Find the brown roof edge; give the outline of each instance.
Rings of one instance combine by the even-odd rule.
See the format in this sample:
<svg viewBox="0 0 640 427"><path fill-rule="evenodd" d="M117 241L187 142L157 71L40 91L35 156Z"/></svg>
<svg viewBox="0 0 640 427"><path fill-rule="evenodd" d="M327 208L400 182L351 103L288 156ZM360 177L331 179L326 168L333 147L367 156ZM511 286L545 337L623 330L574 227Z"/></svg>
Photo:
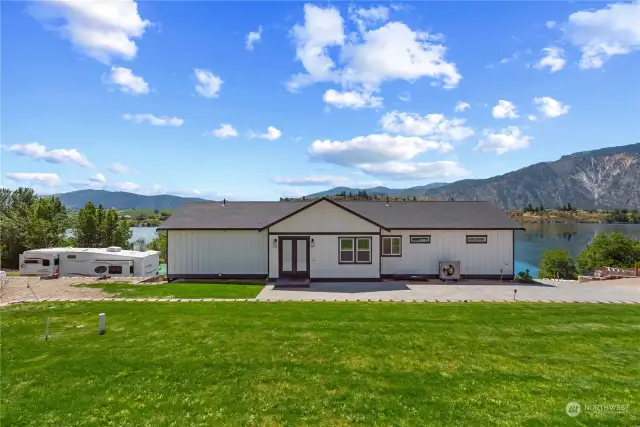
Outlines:
<svg viewBox="0 0 640 427"><path fill-rule="evenodd" d="M326 201L339 208L344 210L357 217L364 220L385 230L389 232L389 229L362 215L345 207L334 201L326 197L321 197L323 198L318 199L283 217L259 229L259 231L263 231L265 229L273 226L303 211L321 202L322 201Z"/></svg>

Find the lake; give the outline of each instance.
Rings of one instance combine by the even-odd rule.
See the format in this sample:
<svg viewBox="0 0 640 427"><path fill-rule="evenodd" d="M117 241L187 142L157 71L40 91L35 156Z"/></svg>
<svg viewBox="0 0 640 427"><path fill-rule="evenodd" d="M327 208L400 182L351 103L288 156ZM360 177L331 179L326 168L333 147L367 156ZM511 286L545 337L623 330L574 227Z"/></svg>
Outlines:
<svg viewBox="0 0 640 427"><path fill-rule="evenodd" d="M577 256L599 232L611 232L616 231L624 235L640 240L640 224L579 224L569 223L539 224L525 224L526 231L516 231L515 254L516 273L529 268L532 276L535 276L542 252L548 249L560 248L568 250L573 257ZM148 243L156 236L154 227L132 227L132 242L141 237Z"/></svg>

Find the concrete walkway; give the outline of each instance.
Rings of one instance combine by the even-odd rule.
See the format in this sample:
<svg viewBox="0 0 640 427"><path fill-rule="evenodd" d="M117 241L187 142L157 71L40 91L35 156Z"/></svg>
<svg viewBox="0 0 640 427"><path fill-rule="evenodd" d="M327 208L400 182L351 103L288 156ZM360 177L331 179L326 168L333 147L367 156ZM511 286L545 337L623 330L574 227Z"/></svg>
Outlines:
<svg viewBox="0 0 640 427"><path fill-rule="evenodd" d="M339 301L425 301L429 302L466 301L513 301L515 289L515 301L588 302L625 302L640 303L640 278L635 283L613 284L609 282L591 283L581 283L570 281L543 281L533 284L519 284L508 282L489 282L471 281L447 284L435 281L423 284L413 284L397 282L345 283L312 283L309 288L287 289L274 289L273 285L266 286L256 299L263 301L305 301L316 300Z"/></svg>

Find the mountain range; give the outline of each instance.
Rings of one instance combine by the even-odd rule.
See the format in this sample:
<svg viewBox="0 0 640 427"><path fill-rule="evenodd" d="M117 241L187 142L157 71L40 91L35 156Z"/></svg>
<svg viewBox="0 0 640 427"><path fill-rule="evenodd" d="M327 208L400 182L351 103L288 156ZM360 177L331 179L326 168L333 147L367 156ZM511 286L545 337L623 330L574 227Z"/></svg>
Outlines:
<svg viewBox="0 0 640 427"><path fill-rule="evenodd" d="M608 209L615 208L640 208L640 143L623 146L611 147L566 155L555 161L538 163L506 174L485 179L467 179L448 184L438 183L425 186L402 189L387 189L383 187L376 187L376 195L425 198L440 200L483 200L490 201L505 209L521 209L529 204L553 208L570 203L574 206L582 208ZM339 194L343 192L356 194L361 189L339 187L319 193L308 196Z"/></svg>
<svg viewBox="0 0 640 427"><path fill-rule="evenodd" d="M640 143L630 145L611 147L566 155L555 161L538 163L506 174L485 179L470 179L447 183L435 183L403 189L380 187L365 189L371 195L426 198L440 200L488 200L505 209L520 209L530 204L552 208L571 203L574 207L602 209L623 208L640 208ZM113 192L102 190L79 190L58 195L67 208L77 209L89 202L119 209L175 209L185 202L208 201L201 198L160 195L149 196L125 192ZM306 197L319 197L351 192L355 195L363 189L343 187L336 188L312 194Z"/></svg>

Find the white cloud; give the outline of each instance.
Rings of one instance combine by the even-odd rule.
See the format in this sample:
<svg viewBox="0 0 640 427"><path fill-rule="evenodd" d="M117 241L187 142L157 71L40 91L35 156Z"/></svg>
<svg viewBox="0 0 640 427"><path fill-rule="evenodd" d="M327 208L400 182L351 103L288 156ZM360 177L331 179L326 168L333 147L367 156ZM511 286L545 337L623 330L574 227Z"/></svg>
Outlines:
<svg viewBox="0 0 640 427"><path fill-rule="evenodd" d="M136 123L142 123L146 122L154 126L163 126L180 127L184 123L183 119L175 117L161 116L159 117L152 114L137 114L133 115L128 113L123 115L123 118L126 120L132 121Z"/></svg>
<svg viewBox="0 0 640 427"><path fill-rule="evenodd" d="M369 27L377 23L389 21L389 9L383 6L373 7L368 9L362 8L357 9L350 5L349 10L349 18L356 23L360 32L364 32Z"/></svg>
<svg viewBox="0 0 640 427"><path fill-rule="evenodd" d="M37 2L30 8L32 15L50 28L60 32L63 37L67 39L82 53L99 61L107 64L111 62L112 58L121 58L127 60L135 58L137 51L135 40L140 38L151 23L147 20L142 19L139 14L136 2L132 0L108 1L91 1L73 0L69 1L54 0Z"/></svg>
<svg viewBox="0 0 640 427"><path fill-rule="evenodd" d="M584 69L602 67L605 62L615 55L624 55L640 49L640 1L611 4L604 8L593 11L580 11L570 15L566 24L565 32L571 42L581 50L582 54L579 66Z"/></svg>
<svg viewBox="0 0 640 427"><path fill-rule="evenodd" d="M549 67L551 73L558 71L564 68L566 61L564 58L564 53L563 49L556 47L549 47L542 50L545 55L539 62L534 65L535 68L542 69Z"/></svg>
<svg viewBox="0 0 640 427"><path fill-rule="evenodd" d="M493 117L497 119L503 119L507 118L511 119L515 119L519 117L517 113L516 106L512 102L504 100L499 100L498 104L492 108L492 113Z"/></svg>
<svg viewBox="0 0 640 427"><path fill-rule="evenodd" d="M556 21L551 20L546 22L546 27L550 29L555 28L557 24Z"/></svg>
<svg viewBox="0 0 640 427"><path fill-rule="evenodd" d="M532 121L536 121L537 119L538 118L534 115L529 115L527 116L528 120Z"/></svg>
<svg viewBox="0 0 640 427"><path fill-rule="evenodd" d="M534 97L534 103L539 106L537 107L539 111L549 118L555 118L568 113L571 107L560 102L550 97Z"/></svg>
<svg viewBox="0 0 640 427"><path fill-rule="evenodd" d="M523 135L521 130L516 126L510 126L497 132L490 130L485 130L483 134L484 138L480 140L474 149L475 151L494 152L500 155L513 150L523 149L529 147L531 137Z"/></svg>
<svg viewBox="0 0 640 427"><path fill-rule="evenodd" d="M147 94L149 93L149 85L142 77L134 75L131 69L120 67L112 67L109 75L102 79L104 83L109 84L117 85L120 87L120 91L126 93L130 93L134 95Z"/></svg>
<svg viewBox="0 0 640 427"><path fill-rule="evenodd" d="M437 150L443 152L449 151L454 148L448 143L428 140L418 137L394 136L386 134L373 134L375 135L361 136L345 141L317 140L313 142L309 148L310 156L314 159L345 166L355 166L368 163L380 163L393 160L409 160L420 154L430 150Z"/></svg>
<svg viewBox="0 0 640 427"><path fill-rule="evenodd" d="M97 173L89 178L89 181L100 183L102 183L106 182L106 179L104 175L100 173Z"/></svg>
<svg viewBox="0 0 640 427"><path fill-rule="evenodd" d="M141 186L135 183L131 182L117 182L112 185L112 187L116 189L116 190L128 192L136 191L141 189Z"/></svg>
<svg viewBox="0 0 640 427"><path fill-rule="evenodd" d="M409 92L405 91L406 92L403 92L398 95L398 98L400 101L407 102L411 100L411 96Z"/></svg>
<svg viewBox="0 0 640 427"><path fill-rule="evenodd" d="M194 73L196 81L196 92L200 95L206 98L217 98L221 89L223 82L219 76L214 75L211 71L200 69L194 69Z"/></svg>
<svg viewBox="0 0 640 427"><path fill-rule="evenodd" d="M393 111L386 114L381 118L380 122L384 130L389 132L419 136L442 141L461 140L466 138L474 134L473 129L464 126L465 119L448 119L442 114L429 114L422 116L412 113Z"/></svg>
<svg viewBox="0 0 640 427"><path fill-rule="evenodd" d="M8 147L3 147L4 150L17 154L17 155L27 157L38 160L43 160L49 163L62 164L75 164L84 167L89 167L93 166L86 156L75 149L57 149L49 150L43 145L36 142L22 145L18 144L15 144Z"/></svg>
<svg viewBox="0 0 640 427"><path fill-rule="evenodd" d="M60 178L57 174L53 173L5 173L5 175L8 179L17 183L27 183L31 185L44 185L50 187L54 187L60 184Z"/></svg>
<svg viewBox="0 0 640 427"><path fill-rule="evenodd" d="M455 112L462 112L470 108L470 104L469 104L465 102L458 102L455 107Z"/></svg>
<svg viewBox="0 0 640 427"><path fill-rule="evenodd" d="M274 183L282 185L299 186L333 186L346 185L350 180L346 178L341 177L329 176L308 176L310 177L288 178L277 177L273 179Z"/></svg>
<svg viewBox="0 0 640 427"><path fill-rule="evenodd" d="M350 89L356 87L369 91L377 90L383 82L399 79L413 81L423 77L429 77L442 80L445 87L455 87L461 79L455 65L445 60L446 49L443 45L434 43L442 39L441 35L436 35L421 31L414 31L402 22L390 22L376 29L366 30L363 25L359 25L359 33L351 34L347 42L344 31L344 21L338 10L333 7L321 8L307 3L304 7L305 20L303 25L295 25L291 31L296 44L296 57L302 64L307 73L294 75L287 85L290 90L296 90L304 86L317 82L331 82L340 83L345 87ZM339 57L343 66L338 68L328 52L331 46L340 48ZM382 16L379 11L373 12L369 11L359 15L362 19Z"/></svg>
<svg viewBox="0 0 640 427"><path fill-rule="evenodd" d="M236 137L238 134L236 129L230 124L221 124L220 128L216 129L212 131L213 136L217 137L218 138L223 138Z"/></svg>
<svg viewBox="0 0 640 427"><path fill-rule="evenodd" d="M117 163L113 163L108 166L108 170L112 172L113 173L120 174L129 173L133 172L130 168L120 163L115 162Z"/></svg>
<svg viewBox="0 0 640 427"><path fill-rule="evenodd" d="M271 141L276 140L280 138L282 134L282 132L276 128L272 126L267 127L267 132L263 134L259 134L252 131L249 132L248 136L252 138L257 138L269 140Z"/></svg>
<svg viewBox="0 0 640 427"><path fill-rule="evenodd" d="M246 40L245 45L247 50L252 51L254 48L254 44L261 40L262 28L262 26L259 26L257 31L253 31L248 33L246 37Z"/></svg>
<svg viewBox="0 0 640 427"><path fill-rule="evenodd" d="M353 109L370 108L382 107L382 98L374 96L370 93L353 91L340 92L333 89L329 89L325 93L323 97L324 102L338 108L349 108Z"/></svg>
<svg viewBox="0 0 640 427"><path fill-rule="evenodd" d="M454 179L463 177L470 174L460 163L453 161L419 162L401 162L393 161L380 164L367 164L359 165L360 169L366 173L373 176L385 179L400 180L420 180L443 179Z"/></svg>

